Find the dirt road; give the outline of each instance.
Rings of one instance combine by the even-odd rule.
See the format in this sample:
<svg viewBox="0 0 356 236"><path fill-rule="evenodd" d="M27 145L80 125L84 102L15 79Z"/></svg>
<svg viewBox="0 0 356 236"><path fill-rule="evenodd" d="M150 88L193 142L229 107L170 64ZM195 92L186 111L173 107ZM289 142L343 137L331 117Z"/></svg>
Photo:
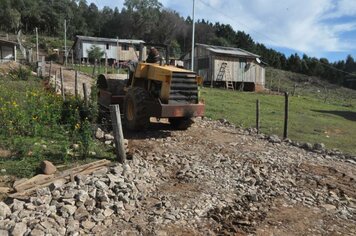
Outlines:
<svg viewBox="0 0 356 236"><path fill-rule="evenodd" d="M68 67L63 67L63 65L53 63L51 69L51 83L55 84L54 83L55 77L57 82L56 91L58 93L60 93L60 68L62 68L63 77L64 81L64 89L66 94L70 94L74 95L75 93L75 70L72 69ZM91 91L91 87L95 82L95 81L91 76L84 73L79 72L78 75L78 90L79 96L83 97L83 83L87 84L88 93L89 95ZM46 75L48 75L49 69L50 67L48 63L46 66Z"/></svg>
<svg viewBox="0 0 356 236"><path fill-rule="evenodd" d="M250 234L263 235L356 235L356 161L341 159L337 156L329 155L324 151L309 151L296 147L297 143L281 142L275 138L269 140L265 136L254 134L216 122L198 120L194 126L185 132L165 130L163 124L158 132L154 125L143 135L136 134L130 137L134 156L138 163L142 160L147 161L158 174L154 179L156 188L149 196L143 205L139 216L134 216L132 222L138 224L143 234L178 235L246 235Z"/></svg>
<svg viewBox="0 0 356 236"><path fill-rule="evenodd" d="M298 146L308 146L289 141L283 142L276 136L267 137L248 131L235 128L224 122L197 119L195 124L186 131L172 131L168 124L153 124L147 132L123 134L129 139L130 152L132 159L123 165L116 163L112 166L96 172L89 176L76 176L74 180L66 184L57 184L37 191L35 195L26 200L7 203L0 202L0 234L23 232L27 234L45 235L232 235L356 235L356 158L324 150L323 145L315 145L314 150L306 150Z"/></svg>

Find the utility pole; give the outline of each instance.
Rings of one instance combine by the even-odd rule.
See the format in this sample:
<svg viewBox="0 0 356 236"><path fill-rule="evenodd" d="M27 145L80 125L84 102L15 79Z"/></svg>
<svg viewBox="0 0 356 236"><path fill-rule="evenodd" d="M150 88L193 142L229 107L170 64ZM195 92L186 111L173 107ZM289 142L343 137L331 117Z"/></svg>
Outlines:
<svg viewBox="0 0 356 236"><path fill-rule="evenodd" d="M117 65L119 65L119 61L120 57L119 52L119 37L118 36L116 37L117 43L116 41L117 47Z"/></svg>
<svg viewBox="0 0 356 236"><path fill-rule="evenodd" d="M194 53L195 37L195 0L193 0L193 6L192 21L193 21L192 24L193 24L192 27L192 43L191 60L191 70L194 71Z"/></svg>
<svg viewBox="0 0 356 236"><path fill-rule="evenodd" d="M38 40L38 28L37 27L35 28L36 34L36 60L38 63L39 59L39 48L38 43L39 45Z"/></svg>
<svg viewBox="0 0 356 236"><path fill-rule="evenodd" d="M65 62L65 67L67 64L67 48L66 35L67 31L66 20L64 20L64 45L65 43L64 48L65 46L64 50Z"/></svg>

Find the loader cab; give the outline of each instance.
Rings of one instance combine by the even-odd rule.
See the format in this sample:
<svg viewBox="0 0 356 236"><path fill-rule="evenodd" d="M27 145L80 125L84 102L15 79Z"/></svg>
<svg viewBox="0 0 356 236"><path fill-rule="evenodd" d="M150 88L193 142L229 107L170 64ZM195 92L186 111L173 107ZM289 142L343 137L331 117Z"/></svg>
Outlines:
<svg viewBox="0 0 356 236"><path fill-rule="evenodd" d="M158 51L159 55L160 55L158 63L162 66L163 65L169 65L169 49L168 45L164 44L143 43L140 44L139 57L139 62L143 62L152 63L147 61L146 62L147 58L144 58L144 55L149 55L149 51L147 54L147 51L151 50L153 48ZM144 53L145 51L146 50L146 53Z"/></svg>

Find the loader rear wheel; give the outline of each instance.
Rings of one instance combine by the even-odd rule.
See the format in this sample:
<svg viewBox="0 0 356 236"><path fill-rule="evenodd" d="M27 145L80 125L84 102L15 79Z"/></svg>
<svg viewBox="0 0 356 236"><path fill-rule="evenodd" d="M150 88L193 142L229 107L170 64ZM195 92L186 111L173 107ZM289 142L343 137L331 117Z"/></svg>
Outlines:
<svg viewBox="0 0 356 236"><path fill-rule="evenodd" d="M131 130L137 130L144 129L148 126L150 117L148 111L147 105L146 103L149 99L149 93L142 88L138 87L133 88L129 89L125 97L124 104L124 121L127 128Z"/></svg>
<svg viewBox="0 0 356 236"><path fill-rule="evenodd" d="M191 118L183 117L176 117L172 118L169 118L169 121L172 127L173 128L179 130L185 130L189 128L193 123L193 120Z"/></svg>

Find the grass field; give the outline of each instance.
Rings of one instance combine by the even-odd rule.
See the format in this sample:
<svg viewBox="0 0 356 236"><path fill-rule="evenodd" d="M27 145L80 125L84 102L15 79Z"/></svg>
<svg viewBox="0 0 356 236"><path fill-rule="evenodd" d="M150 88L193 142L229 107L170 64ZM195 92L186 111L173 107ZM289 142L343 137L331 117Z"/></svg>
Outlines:
<svg viewBox="0 0 356 236"><path fill-rule="evenodd" d="M314 95L310 93L303 96L290 96L289 129L289 136L292 140L316 143L322 142L329 148L336 148L351 154L356 154L356 121L355 100L351 100L340 97L325 103L323 97L313 97ZM237 125L244 127L255 127L256 111L256 99L260 99L260 109L261 131L267 134L272 134L283 135L284 113L284 96L249 92L228 91L223 89L202 88L201 95L206 104L206 116L215 119L224 118ZM349 91L348 97L352 92ZM347 99L347 105L344 104Z"/></svg>

